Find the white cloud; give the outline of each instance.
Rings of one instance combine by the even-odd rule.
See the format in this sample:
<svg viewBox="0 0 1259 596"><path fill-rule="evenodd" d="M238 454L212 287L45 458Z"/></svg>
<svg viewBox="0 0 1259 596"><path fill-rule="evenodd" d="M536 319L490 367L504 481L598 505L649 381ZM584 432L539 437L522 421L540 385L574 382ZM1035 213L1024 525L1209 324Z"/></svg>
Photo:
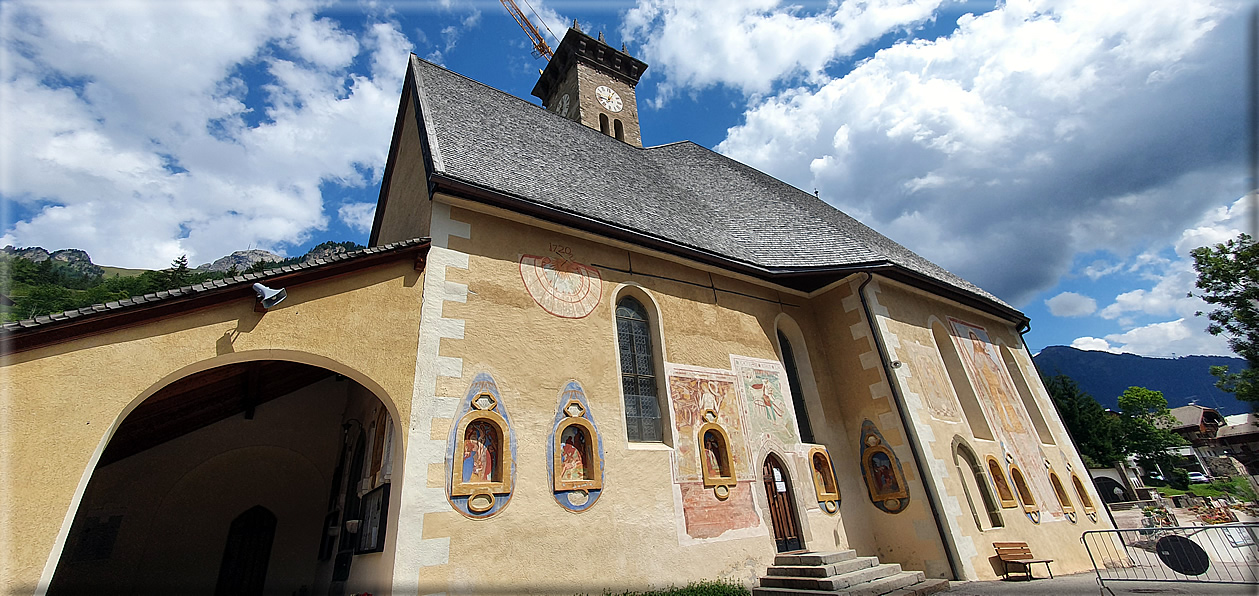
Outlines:
<svg viewBox="0 0 1259 596"><path fill-rule="evenodd" d="M333 20L316 17L317 3L199 2L64 2L8 2L2 14L4 79L0 83L0 194L32 214L5 230L4 239L15 244L86 249L97 262L130 267L162 267L182 253L199 263L250 245L282 252L328 224L319 185L329 182L353 186L371 184L381 176L410 42L390 22L369 22L362 31L349 31ZM250 90L241 68L265 72L266 85ZM243 101L254 90L266 98L263 110L251 113Z"/></svg>
<svg viewBox="0 0 1259 596"><path fill-rule="evenodd" d="M1203 209L1237 197L1244 187L1244 140L1235 123L1244 118L1242 55L1232 50L1245 42L1241 5L1233 0L1169 4L1138 1L1097 3L1066 0L1008 1L987 14L959 18L957 31L935 40L917 40L884 48L842 76L829 77L822 64L793 58L794 37L780 57L775 46L757 43L756 31L784 21L810 25L818 20L768 2L735 4L701 17L682 3L642 2L642 19L664 36L652 51L675 62L664 69L667 85L698 88L718 83L757 93L794 72L807 74L802 84L755 96L742 124L729 130L718 150L805 189L820 188L823 198L880 231L1011 302L1021 304L1068 272L1075 254L1105 249L1119 256L1170 243ZM841 45L831 36L818 53L835 55ZM695 45L662 45L691 33ZM805 26L800 44L815 44ZM915 22L909 16L877 22Z"/></svg>
<svg viewBox="0 0 1259 596"><path fill-rule="evenodd" d="M1091 315L1096 311L1097 305L1095 299L1073 292L1063 292L1045 301L1050 311L1054 316L1065 317L1079 317Z"/></svg>
<svg viewBox="0 0 1259 596"><path fill-rule="evenodd" d="M831 61L848 56L864 45L887 33L927 20L941 0L876 0L869 2L830 3L820 14L805 14L797 5L784 6L777 0L729 0L717 3L700 0L642 0L624 16L622 35L642 42L644 57L669 79L666 89L674 87L702 88L719 84L735 87L746 93L766 93L776 81L798 75L817 80Z"/></svg>
<svg viewBox="0 0 1259 596"><path fill-rule="evenodd" d="M1115 351L1132 353L1146 356L1169 357L1181 355L1233 355L1222 338L1209 335L1205 331L1205 321L1182 318L1176 320L1150 324L1135 328L1120 334L1107 335L1105 339L1113 345Z"/></svg>
<svg viewBox="0 0 1259 596"><path fill-rule="evenodd" d="M1122 270L1124 265L1121 263L1110 263L1100 260L1095 260L1081 272L1090 279L1095 281L1101 278Z"/></svg>
<svg viewBox="0 0 1259 596"><path fill-rule="evenodd" d="M362 202L360 203L352 203L341 206L338 211L338 217L350 228L363 233L370 232L374 222L376 204L369 202Z"/></svg>
<svg viewBox="0 0 1259 596"><path fill-rule="evenodd" d="M1119 351L1110 346L1108 342L1104 339L1087 336L1075 339L1069 346L1080 350L1097 351L1105 351L1115 353Z"/></svg>
<svg viewBox="0 0 1259 596"><path fill-rule="evenodd" d="M1112 303L1097 313L1104 319L1116 319L1124 327L1134 327L1122 333L1106 335L1103 341L1096 338L1079 338L1075 342L1108 342L1112 350L1155 356L1198 354L1232 355L1225 339L1206 333L1207 319L1195 313L1211 311L1210 306L1188 293L1195 290L1196 274L1190 252L1197 247L1216 244L1236 237L1249 221L1250 206L1248 198L1242 198L1227 206L1209 209L1196 223L1190 225L1173 245L1177 259L1157 258L1137 259L1139 264L1151 264L1150 279L1157 280L1152 287L1135 289L1119 294ZM1176 320L1164 321L1137 326L1133 322L1136 317L1162 317L1177 316Z"/></svg>

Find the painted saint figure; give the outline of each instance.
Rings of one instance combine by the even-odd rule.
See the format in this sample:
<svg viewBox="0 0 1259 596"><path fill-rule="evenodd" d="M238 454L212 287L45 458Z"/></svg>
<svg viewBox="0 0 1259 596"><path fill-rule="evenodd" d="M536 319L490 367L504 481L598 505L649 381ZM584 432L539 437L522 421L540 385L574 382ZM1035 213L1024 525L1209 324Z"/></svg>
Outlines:
<svg viewBox="0 0 1259 596"><path fill-rule="evenodd" d="M564 430L560 456L562 468L560 472L560 479L566 481L583 480L587 479L585 458L586 454L586 436L579 428L570 426Z"/></svg>
<svg viewBox="0 0 1259 596"><path fill-rule="evenodd" d="M1015 404L1008 385L1004 380L1004 368L988 351L985 344L974 331L970 329L969 336L972 347L970 358L977 372L987 397L996 407L1002 419L1002 427L1011 432L1023 432L1024 428L1020 411Z"/></svg>
<svg viewBox="0 0 1259 596"><path fill-rule="evenodd" d="M464 482L493 482L494 462L497 451L497 439L495 430L491 424L483 421L474 421L466 428L464 444L464 456L462 464L462 477Z"/></svg>
<svg viewBox="0 0 1259 596"><path fill-rule="evenodd" d="M784 414L783 408L775 401L775 397L773 389L770 383L763 379L761 382L753 384L752 388L761 392L759 401L756 405L765 408L765 413L768 420L775 420Z"/></svg>
<svg viewBox="0 0 1259 596"><path fill-rule="evenodd" d="M896 492L900 490L890 458L885 453L876 453L870 458L871 468L870 472L873 476L877 494L883 494Z"/></svg>
<svg viewBox="0 0 1259 596"><path fill-rule="evenodd" d="M714 431L709 430L705 433L704 438L705 466L706 464L709 476L714 477L724 477L728 475L722 470L721 455L721 444Z"/></svg>
<svg viewBox="0 0 1259 596"><path fill-rule="evenodd" d="M822 488L825 492L834 492L833 479L825 460L820 453L814 455L813 460L813 469L815 485Z"/></svg>

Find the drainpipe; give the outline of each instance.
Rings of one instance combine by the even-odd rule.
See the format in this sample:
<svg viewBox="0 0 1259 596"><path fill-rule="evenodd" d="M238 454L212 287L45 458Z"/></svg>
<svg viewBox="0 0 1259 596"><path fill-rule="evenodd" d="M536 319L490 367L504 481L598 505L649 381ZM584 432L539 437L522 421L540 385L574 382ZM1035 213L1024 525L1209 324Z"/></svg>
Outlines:
<svg viewBox="0 0 1259 596"><path fill-rule="evenodd" d="M963 579L952 543L941 518L943 512L939 509L933 485L925 471L923 463L923 451L909 419L905 404L894 375L889 369L890 359L863 291L873 278L872 273L866 272L867 279L859 286L857 293L879 353L893 398L913 456L916 469L922 482L930 510L943 546L954 582Z"/></svg>

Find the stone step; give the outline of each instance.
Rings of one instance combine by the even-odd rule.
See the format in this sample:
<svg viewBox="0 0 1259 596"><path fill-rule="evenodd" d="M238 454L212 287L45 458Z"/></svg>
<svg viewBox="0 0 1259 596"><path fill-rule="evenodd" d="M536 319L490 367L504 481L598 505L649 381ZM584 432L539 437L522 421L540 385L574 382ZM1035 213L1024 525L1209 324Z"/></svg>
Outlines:
<svg viewBox="0 0 1259 596"><path fill-rule="evenodd" d="M776 555L773 565L800 566L826 565L856 558L856 550L845 550L832 552L807 552Z"/></svg>
<svg viewBox="0 0 1259 596"><path fill-rule="evenodd" d="M879 562L878 557L856 557L851 559L827 565L810 566L792 565L775 565L768 568L767 575L772 576L815 577L827 577L835 575L839 575L866 568L877 566Z"/></svg>
<svg viewBox="0 0 1259 596"><path fill-rule="evenodd" d="M925 596L932 594L949 590L949 581L944 579L932 578L928 578L923 581L888 593L884 596Z"/></svg>
<svg viewBox="0 0 1259 596"><path fill-rule="evenodd" d="M842 590L857 585L896 575L902 572L900 564L881 564L876 566L860 569L839 575L824 577L803 577L769 576L760 578L760 585L766 587L788 588L809 590L830 591ZM888 590L899 588L914 582L910 582L905 584L892 587Z"/></svg>
<svg viewBox="0 0 1259 596"><path fill-rule="evenodd" d="M815 590L788 588L760 587L753 588L752 592L753 596L868 596L873 593L882 596L924 596L949 589L949 581L941 579L926 579L917 583L883 592L878 591L886 588L886 584L882 586L875 586L875 582L857 585L845 590ZM907 572L906 575L915 575L915 572ZM893 585L897 582L887 582Z"/></svg>
<svg viewBox="0 0 1259 596"><path fill-rule="evenodd" d="M919 570L909 572L902 572L869 582L853 586L843 593L849 596L882 596L894 591L909 587L915 584L925 581L925 574Z"/></svg>

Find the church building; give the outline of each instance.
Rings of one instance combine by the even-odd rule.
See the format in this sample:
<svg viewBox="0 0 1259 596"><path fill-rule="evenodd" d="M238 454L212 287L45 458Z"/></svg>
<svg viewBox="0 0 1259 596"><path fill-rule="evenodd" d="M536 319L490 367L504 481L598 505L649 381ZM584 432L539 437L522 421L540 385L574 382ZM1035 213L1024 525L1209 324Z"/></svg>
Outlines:
<svg viewBox="0 0 1259 596"><path fill-rule="evenodd" d="M947 580L995 579L1004 572L993 542L1022 541L1063 574L1093 569L1080 534L1112 527L1022 339L1029 319L1013 307L797 188L689 141L643 148L635 87L648 65L576 29L570 29L532 91L541 107L411 55L367 250L4 326L5 591L14 593L349 594L599 593L722 579L773 590L804 587L773 577L770 565L815 559L862 575L864 593L943 589ZM257 300L254 283L286 291L283 302Z"/></svg>

